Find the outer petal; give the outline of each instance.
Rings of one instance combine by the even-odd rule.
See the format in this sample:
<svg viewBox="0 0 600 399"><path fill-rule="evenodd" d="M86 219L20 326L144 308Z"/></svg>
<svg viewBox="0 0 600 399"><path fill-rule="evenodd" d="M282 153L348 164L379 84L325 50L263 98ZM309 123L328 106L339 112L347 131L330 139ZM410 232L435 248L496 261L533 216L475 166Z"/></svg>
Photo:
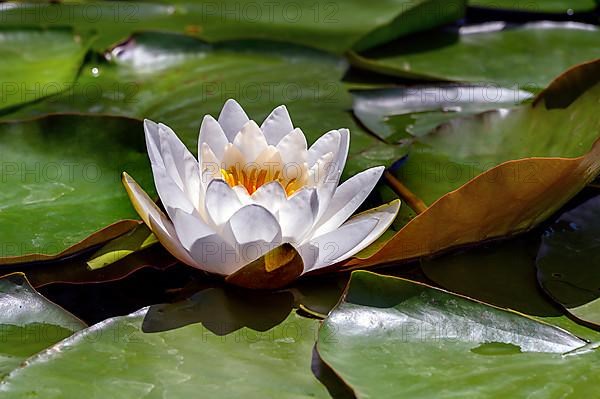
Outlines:
<svg viewBox="0 0 600 399"><path fill-rule="evenodd" d="M215 226L220 226L227 222L235 212L236 212L243 206L237 195L225 181L218 179L214 179L208 185L205 196L205 205L207 214Z"/></svg>
<svg viewBox="0 0 600 399"><path fill-rule="evenodd" d="M337 165L340 172L344 170L349 150L350 140L350 133L348 129L342 128L344 129L339 129L340 135L340 144L339 151L337 155Z"/></svg>
<svg viewBox="0 0 600 399"><path fill-rule="evenodd" d="M262 241L279 245L281 238L281 230L279 224L274 216L266 209L259 205L251 204L240 209L229 219L228 224L237 244L245 244L257 241Z"/></svg>
<svg viewBox="0 0 600 399"><path fill-rule="evenodd" d="M162 155L160 153L160 144L159 131L158 124L148 119L144 119L144 127L146 143L147 149L151 164L161 164L164 168L164 163L162 159Z"/></svg>
<svg viewBox="0 0 600 399"><path fill-rule="evenodd" d="M148 152L153 172L155 185L158 193L167 211L172 218L173 209L181 208L190 214L193 210L194 206L183 190L173 179L167 171L161 148L159 128L159 125L149 120L145 120L144 125Z"/></svg>
<svg viewBox="0 0 600 399"><path fill-rule="evenodd" d="M338 262L345 260L361 251L370 245L386 231L392 223L396 217L401 205L400 200L395 200L389 203L367 211L355 216L346 222L342 227L354 223L359 223L364 220L377 220L377 224L373 230L351 251L345 254L335 261Z"/></svg>
<svg viewBox="0 0 600 399"><path fill-rule="evenodd" d="M283 239L287 242L296 243L300 243L308 232L312 229L314 221L317 216L319 204L317 194L315 188L304 188L293 195L281 205L279 213L279 222L281 226Z"/></svg>
<svg viewBox="0 0 600 399"><path fill-rule="evenodd" d="M305 272L331 265L356 253L354 250L371 232L378 225L378 220L374 218L368 218L363 220L359 220L354 223L349 223L342 226L338 229L318 237L313 238L308 242L297 248L304 261L305 267Z"/></svg>
<svg viewBox="0 0 600 399"><path fill-rule="evenodd" d="M180 188L187 196L195 207L199 206L200 174L198 161L170 128L163 124L159 124L159 132L161 152L165 166L167 172Z"/></svg>
<svg viewBox="0 0 600 399"><path fill-rule="evenodd" d="M235 246L238 256L238 261L240 267L253 261L280 245L282 241L281 230L279 224L273 215L269 211L262 207L254 204L243 207L234 214L228 222L223 233L225 239L230 243L235 242Z"/></svg>
<svg viewBox="0 0 600 399"><path fill-rule="evenodd" d="M226 275L242 266L239 257L234 247L217 234L200 219L198 215L189 214L177 209L174 221L175 229L184 247L201 269L214 273Z"/></svg>
<svg viewBox="0 0 600 399"><path fill-rule="evenodd" d="M332 164L328 167L339 172L338 181L344 168L347 158L349 147L349 142L350 138L348 129L340 129L331 131L322 136L312 145L308 151L308 165L313 166L324 154L331 153L333 154Z"/></svg>
<svg viewBox="0 0 600 399"><path fill-rule="evenodd" d="M260 127L264 133L268 144L275 145L286 135L294 129L292 122L287 109L283 104L273 110L269 116L265 120Z"/></svg>
<svg viewBox="0 0 600 399"><path fill-rule="evenodd" d="M229 142L233 142L235 136L249 120L249 119L242 107L233 99L228 99L225 103L219 116L218 121L224 132Z"/></svg>
<svg viewBox="0 0 600 399"><path fill-rule="evenodd" d="M314 235L318 236L336 229L344 223L356 210L364 201L373 189L380 178L385 168L381 166L372 168L364 171L350 178L337 188L327 208L320 219L317 223Z"/></svg>
<svg viewBox="0 0 600 399"><path fill-rule="evenodd" d="M188 253L179 240L172 223L137 183L134 179L126 173L123 173L122 180L131 201L135 209L146 224L156 236L163 246L180 261L193 267L202 268Z"/></svg>
<svg viewBox="0 0 600 399"><path fill-rule="evenodd" d="M330 152L322 156L313 166L310 171L311 176L310 180L316 185L319 208L318 214L314 221L320 220L322 215L324 214L328 207L339 180L340 172L335 168L335 164L333 164L333 153Z"/></svg>
<svg viewBox="0 0 600 399"><path fill-rule="evenodd" d="M206 115L202 122L199 135L198 147L199 161L202 162L201 151L203 144L206 143L219 160L223 157L225 146L228 142L227 138L220 124L210 115Z"/></svg>
<svg viewBox="0 0 600 399"><path fill-rule="evenodd" d="M257 158L268 146L264 135L258 126L254 121L249 121L244 125L240 131L235 137L233 143L242 153L247 163L254 162ZM242 165L243 168L248 165Z"/></svg>
<svg viewBox="0 0 600 399"><path fill-rule="evenodd" d="M337 130L333 130L323 135L318 139L313 144L308 150L308 164L310 168L320 159L327 153L331 153L334 155L334 159L337 160L338 158L338 153L340 150L340 145L342 142L342 134Z"/></svg>

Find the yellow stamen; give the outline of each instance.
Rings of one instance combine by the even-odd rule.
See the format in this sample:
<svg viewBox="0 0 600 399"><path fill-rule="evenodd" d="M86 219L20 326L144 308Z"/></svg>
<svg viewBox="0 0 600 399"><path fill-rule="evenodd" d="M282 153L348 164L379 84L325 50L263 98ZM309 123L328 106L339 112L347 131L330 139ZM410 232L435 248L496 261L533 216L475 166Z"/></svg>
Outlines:
<svg viewBox="0 0 600 399"><path fill-rule="evenodd" d="M251 196L258 188L259 188L265 184L273 181L277 181L281 184L285 191L287 196L291 195L300 188L301 185L297 178L293 178L289 180L281 176L281 171L278 170L274 172L271 178L269 178L267 169L254 168L247 172L243 169L238 171L234 165L226 169L221 168L220 171L224 181L231 187L234 187L240 185L244 187Z"/></svg>

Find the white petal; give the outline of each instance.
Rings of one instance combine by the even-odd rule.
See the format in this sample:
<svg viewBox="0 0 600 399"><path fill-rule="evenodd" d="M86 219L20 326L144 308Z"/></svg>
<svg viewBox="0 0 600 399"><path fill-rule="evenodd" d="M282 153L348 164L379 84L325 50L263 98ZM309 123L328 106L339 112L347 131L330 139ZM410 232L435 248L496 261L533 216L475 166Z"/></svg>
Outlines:
<svg viewBox="0 0 600 399"><path fill-rule="evenodd" d="M334 156L334 160L338 160L338 153L340 149L340 145L342 141L342 134L337 130L333 130L323 135L309 148L308 153L308 164L310 168L324 155L331 152Z"/></svg>
<svg viewBox="0 0 600 399"><path fill-rule="evenodd" d="M249 119L242 107L233 99L228 99L225 103L218 119L218 122L222 128L229 142L233 142L235 136L249 120Z"/></svg>
<svg viewBox="0 0 600 399"><path fill-rule="evenodd" d="M214 179L208 185L205 196L205 204L207 213L215 226L220 226L227 222L233 214L241 208L242 204L237 195L225 181L218 179Z"/></svg>
<svg viewBox="0 0 600 399"><path fill-rule="evenodd" d="M199 239L206 237L215 233L215 231L202 220L197 213L189 214L181 210L176 210L173 222L179 240L185 248L189 250L194 242Z"/></svg>
<svg viewBox="0 0 600 399"><path fill-rule="evenodd" d="M225 149L223 159L222 157L221 167L225 167L225 169L235 166L238 170L242 170L246 166L246 162L240 150L232 143L228 143Z"/></svg>
<svg viewBox="0 0 600 399"><path fill-rule="evenodd" d="M161 152L167 173L187 196L195 207L199 204L200 175L198 161L170 128L163 124L158 124L159 132Z"/></svg>
<svg viewBox="0 0 600 399"><path fill-rule="evenodd" d="M146 143L153 173L155 185L160 198L168 213L172 217L173 210L177 208L183 208L186 212L191 213L194 207L190 199L182 189L167 172L161 149L159 129L159 125L149 120L145 120L144 124Z"/></svg>
<svg viewBox="0 0 600 399"><path fill-rule="evenodd" d="M289 133L284 137L281 140L276 147L280 154L286 168L291 163L299 165L302 165L306 163L308 158L307 143L304 133L298 128L296 128Z"/></svg>
<svg viewBox="0 0 600 399"><path fill-rule="evenodd" d="M396 200L381 206L364 212L350 219L343 225L349 225L353 223L359 223L364 220L371 219L377 220L377 224L373 230L351 251L345 254L336 260L336 262L342 261L358 253L370 245L386 231L395 219L400 208L400 200Z"/></svg>
<svg viewBox="0 0 600 399"><path fill-rule="evenodd" d="M239 257L239 263L244 265L257 259L263 255L281 244L281 230L277 221L273 215L266 209L258 205L249 205L240 209L229 221L223 233L226 238L230 237L236 242L235 246Z"/></svg>
<svg viewBox="0 0 600 399"><path fill-rule="evenodd" d="M146 142L147 149L151 164L161 164L164 168L164 163L162 159L162 155L160 153L160 140L158 130L158 124L148 119L144 119L144 127Z"/></svg>
<svg viewBox="0 0 600 399"><path fill-rule="evenodd" d="M273 242L278 244L281 240L281 230L279 224L274 216L266 209L259 205L253 204L241 208L230 218L228 224L235 239L238 244L244 244L256 241Z"/></svg>
<svg viewBox="0 0 600 399"><path fill-rule="evenodd" d="M165 248L180 261L191 266L200 267L198 263L194 261L180 242L174 228L173 224L151 199L146 193L128 174L123 173L123 183L134 207L140 216Z"/></svg>
<svg viewBox="0 0 600 399"><path fill-rule="evenodd" d="M228 142L227 138L220 124L210 115L206 115L202 122L199 135L198 148L198 154L202 154L201 149L205 142L211 149L217 158L218 159L222 159L225 147ZM200 158L200 162L202 162L202 158Z"/></svg>
<svg viewBox="0 0 600 399"><path fill-rule="evenodd" d="M288 200L284 189L278 181L273 181L259 187L252 195L251 198L259 205L265 208L274 215L276 215L281 205Z"/></svg>
<svg viewBox="0 0 600 399"><path fill-rule="evenodd" d="M233 141L233 143L240 151L243 155L247 163L254 162L257 158L268 146L266 140L262 131L254 121L248 121L242 128ZM247 165L243 165L244 169Z"/></svg>
<svg viewBox="0 0 600 399"><path fill-rule="evenodd" d="M172 218L174 214L175 209L181 209L191 214L195 208L187 196L172 179L167 173L164 167L160 165L152 164L153 174L156 189L163 204L170 218Z"/></svg>
<svg viewBox="0 0 600 399"><path fill-rule="evenodd" d="M339 150L337 154L337 165L340 172L344 170L349 150L350 140L350 134L349 130L344 128L345 129L339 129L340 135L340 145Z"/></svg>
<svg viewBox="0 0 600 399"><path fill-rule="evenodd" d="M200 147L201 161L200 167L202 175L201 182L203 187L206 187L213 179L222 177L220 169L221 169L220 163L216 156L210 147L207 143L202 143L204 144Z"/></svg>
<svg viewBox="0 0 600 399"><path fill-rule="evenodd" d="M313 166L309 172L311 175L312 184L316 185L319 205L319 211L315 221L319 221L327 209L337 186L339 179L340 173L335 166L333 159L333 153L327 153L322 156Z"/></svg>
<svg viewBox="0 0 600 399"><path fill-rule="evenodd" d="M293 125L287 109L284 105L282 105L275 108L262 124L261 128L269 145L276 145L287 134L293 130Z"/></svg>
<svg viewBox="0 0 600 399"><path fill-rule="evenodd" d="M305 272L311 270L317 269L337 263L341 259L345 259L352 255L346 255L353 252L357 245L361 243L378 224L378 220L373 218L369 218L355 222L343 225L338 229L318 237L311 238L310 241L300 246L298 250L302 257L305 263ZM316 250L318 254L312 264L309 263L314 256Z"/></svg>
<svg viewBox="0 0 600 399"><path fill-rule="evenodd" d="M321 235L336 229L344 223L356 210L364 201L373 189L380 178L385 168L383 167L375 167L364 171L354 176L346 181L336 189L330 202L329 205L316 225L315 235Z"/></svg>
<svg viewBox="0 0 600 399"><path fill-rule="evenodd" d="M251 204L255 203L254 202L252 198L248 193L248 192L245 187L241 185L237 185L237 186L231 188L235 192L243 206Z"/></svg>
<svg viewBox="0 0 600 399"><path fill-rule="evenodd" d="M313 223L317 215L319 203L315 189L304 188L293 195L282 204L279 211L279 222L281 226L283 239L287 242L298 243L302 241L306 233L312 229Z"/></svg>
<svg viewBox="0 0 600 399"><path fill-rule="evenodd" d="M198 215L188 214L180 210L177 210L174 220L175 229L181 242L191 256L201 269L214 273L226 275L242 266L236 251L234 247L228 243L201 220Z"/></svg>

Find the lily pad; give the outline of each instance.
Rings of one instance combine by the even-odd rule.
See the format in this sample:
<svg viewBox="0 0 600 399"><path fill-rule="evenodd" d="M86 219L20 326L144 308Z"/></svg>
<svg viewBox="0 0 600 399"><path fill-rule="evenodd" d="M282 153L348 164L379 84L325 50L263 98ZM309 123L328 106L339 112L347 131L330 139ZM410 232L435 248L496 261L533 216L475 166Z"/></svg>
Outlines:
<svg viewBox="0 0 600 399"><path fill-rule="evenodd" d="M555 212L589 182L595 178L600 170L600 121L597 117L597 105L600 98L600 60L575 67L559 77L530 104L508 110L501 109L467 117L454 119L429 134L415 139L408 157L396 173L400 181L430 207L415 217L388 241L382 249L369 259L348 261L345 266L357 267L416 258L450 248L529 230Z"/></svg>
<svg viewBox="0 0 600 399"><path fill-rule="evenodd" d="M312 142L329 130L345 127L350 129L352 136L346 176L350 176L369 167L383 164L388 165L406 153L405 147L387 145L360 128L355 122L350 112L352 97L340 81L347 68L345 61L337 57L318 51L295 46L264 42L233 42L211 45L192 38L173 34L145 33L135 36L110 52L105 60L92 61L84 66L80 77L72 91L27 107L6 117L14 118L51 112L66 112L107 113L155 120L165 123L172 127L192 151L196 151L199 126L204 114L217 115L228 98L236 98L253 120L261 121L277 106L283 103L287 106L295 124L306 133L308 140Z"/></svg>
<svg viewBox="0 0 600 399"><path fill-rule="evenodd" d="M500 22L494 22L480 25L449 29L425 33L414 37L409 40L400 40L360 54L352 54L351 61L358 67L382 73L401 77L462 82L468 82L476 84L493 84L502 87L532 91L538 91L548 85L553 78L564 70L574 65L597 58L600 48L600 31L596 26L574 23L561 23L545 22L531 23L513 27Z"/></svg>
<svg viewBox="0 0 600 399"><path fill-rule="evenodd" d="M110 241L92 255L87 263L90 270L97 270L115 263L131 254L135 253L158 243L158 240L145 224L141 224L122 236L116 238Z"/></svg>
<svg viewBox="0 0 600 399"><path fill-rule="evenodd" d="M508 0L469 0L469 6L493 9L494 10L502 10L523 12L544 13L556 13L572 15L573 13L586 12L592 12L598 5L595 0L546 0L533 2Z"/></svg>
<svg viewBox="0 0 600 399"><path fill-rule="evenodd" d="M147 396L168 397L195 397L200 392L205 396L213 398L247 397L252 398L276 397L287 398L311 397L328 398L327 391L311 373L311 359L318 321L301 317L292 312L282 323L263 332L245 327L227 335L217 335L201 324L189 324L179 328L150 333L142 332L142 326L150 311L146 308L127 316L112 318L80 332L68 339L30 359L24 365L7 376L0 386L4 398L21 398L27 395L35 395L49 399L79 396L84 391L88 397L142 398Z"/></svg>
<svg viewBox="0 0 600 399"><path fill-rule="evenodd" d="M387 89L357 91L353 92L354 101L353 106L353 112L363 125L379 137L392 143L415 136L422 136L444 123L459 116L465 116L499 108L505 108L517 105L533 96L530 92L501 88L494 85L469 85L445 84L435 86L425 86L421 85Z"/></svg>
<svg viewBox="0 0 600 399"><path fill-rule="evenodd" d="M345 299L330 315L320 330L317 349L321 357L354 391L358 398L402 397L421 398L481 397L497 398L530 396L553 397L564 395L576 397L593 396L600 379L597 373L600 369L599 353L589 348L593 346L561 329L534 320L513 312L500 309L437 289L406 280L364 272L354 272Z"/></svg>
<svg viewBox="0 0 600 399"><path fill-rule="evenodd" d="M548 294L571 314L577 318L600 327L600 275L599 271L600 259L600 197L595 197L560 216L557 221L548 228L544 234L537 258L538 278L541 285Z"/></svg>
<svg viewBox="0 0 600 399"><path fill-rule="evenodd" d="M44 298L33 289L23 274L16 273L0 278L0 328L1 332L0 347L0 378L18 366L22 361L38 352L51 346L74 333L86 327L84 323L63 309Z"/></svg>
<svg viewBox="0 0 600 399"><path fill-rule="evenodd" d="M40 29L6 28L0 12L0 18L3 22L0 32L0 58L3 62L0 66L0 76L2 76L2 85L0 89L0 109L13 107L68 90L76 79L78 71L91 42L90 38L85 38L75 34L69 29Z"/></svg>
<svg viewBox="0 0 600 399"><path fill-rule="evenodd" d="M2 164L2 179L0 183L0 213L2 217L0 228L0 264L48 260L68 255L119 236L138 225L137 216L119 182L123 170L134 171L148 188L152 188L152 177L144 141L142 122L120 117L67 115L53 115L41 118L23 121L0 123L0 151L3 155Z"/></svg>
<svg viewBox="0 0 600 399"><path fill-rule="evenodd" d="M537 231L508 240L486 244L480 247L421 261L422 270L429 279L445 289L495 306L516 311L562 328L578 336L592 341L600 339L600 333L576 323L566 316L564 310L558 306L541 290L536 277L535 257L539 246L540 237Z"/></svg>
<svg viewBox="0 0 600 399"><path fill-rule="evenodd" d="M362 48L382 43L391 39L454 21L463 16L467 0L442 1L436 0L379 0L366 8L361 0L332 1L328 0L286 0L274 2L266 0L225 0L217 2L198 3L191 0L179 0L167 2L153 1L50 2L24 2L0 9L0 18L4 25L42 25L73 26L78 29L94 29L101 34L94 48L101 50L127 37L133 32L143 30L159 30L192 35L211 42L240 39L273 39L305 45L337 53L341 53L357 44Z"/></svg>

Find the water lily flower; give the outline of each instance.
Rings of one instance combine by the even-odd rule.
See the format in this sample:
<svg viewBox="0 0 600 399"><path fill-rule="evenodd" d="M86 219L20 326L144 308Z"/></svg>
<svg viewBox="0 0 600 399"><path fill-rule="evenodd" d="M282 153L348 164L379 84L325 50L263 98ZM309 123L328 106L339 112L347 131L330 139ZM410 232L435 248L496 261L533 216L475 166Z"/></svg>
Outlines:
<svg viewBox="0 0 600 399"><path fill-rule="evenodd" d="M372 243L385 232L396 216L400 205L397 201L351 217L372 190L383 173L384 167L375 167L361 172L339 185L340 178L348 154L350 135L347 129L332 130L322 136L309 148L303 131L294 127L285 106L276 107L260 126L249 118L237 101L227 100L217 120L209 115L205 115L200 129L197 160L168 126L145 119L144 124L147 147L157 191L166 211L166 216L133 179L124 172L123 181L136 210L167 250L184 263L211 273L229 276L269 254L277 254L277 249L286 248L294 254L301 265L300 274L330 266L351 257ZM271 256L267 269L275 269L281 265L272 263L290 261L286 256Z"/></svg>

